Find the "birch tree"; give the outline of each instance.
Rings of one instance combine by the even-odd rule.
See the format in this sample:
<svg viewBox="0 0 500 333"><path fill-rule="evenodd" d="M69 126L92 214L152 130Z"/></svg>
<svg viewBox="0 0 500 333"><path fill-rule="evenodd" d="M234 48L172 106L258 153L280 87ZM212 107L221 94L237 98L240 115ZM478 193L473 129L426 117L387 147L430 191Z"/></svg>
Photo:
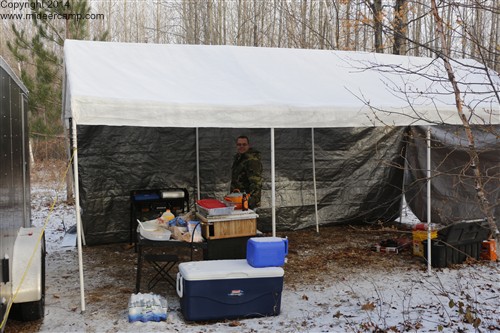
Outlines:
<svg viewBox="0 0 500 333"><path fill-rule="evenodd" d="M471 91L482 91L479 99L487 97L500 104L500 99L498 87L498 74L488 69L489 60L493 58L487 51L491 49L488 45L494 37L485 38L483 33L477 35L477 30L485 26L491 26L492 21L496 22L496 6L485 6L490 1L460 3L444 1L437 2L432 0L429 7L423 0L418 7L423 9L417 17L424 19L427 41L414 40L409 36L404 38L410 47L424 49L429 55L442 61L442 69L445 75L428 73L424 74L418 71L406 72L400 68L382 69L403 76L408 74L421 76L422 79L428 80L429 90L420 93L431 101L440 96L434 92L433 85L446 86L448 90L441 93L453 95L454 106L461 122L460 130L464 133L467 140L467 145L465 149L468 155L468 160L462 165L462 169L455 175L457 180L464 183L472 179L480 214L485 217L492 235L498 237L498 228L495 222L495 215L494 210L499 208L496 198L498 189L499 171L494 167L487 171L481 167L481 161L470 120L475 114L475 105L465 101ZM416 102L413 92L406 90L404 86L393 87L393 92L408 101L408 106L411 110ZM490 111L491 119L475 119L483 122L489 130L494 131L496 127L492 126L499 117L498 110L493 106ZM487 79L485 82L468 81L468 76L458 78L455 73L455 67L461 67L463 72L469 73L472 80L475 73ZM461 54L474 58L478 62L471 64L456 57ZM388 35L395 33L393 26L384 26L384 33ZM471 17L471 8L482 11L481 15L474 12ZM415 111L415 119L426 120ZM494 188L489 194L485 186L488 182L490 188ZM437 61L431 66L437 66ZM442 72L436 68L436 73ZM380 111L375 109L375 114ZM498 137L498 132L493 135ZM493 198L493 203L488 197Z"/></svg>
<svg viewBox="0 0 500 333"><path fill-rule="evenodd" d="M439 11L435 0L431 0L432 13L436 22L436 32L440 41L441 45L440 49L436 50L436 55L443 61L448 78L452 86L455 99L455 106L460 118L469 143L469 147L468 151L470 158L470 167L474 175L475 188L479 204L482 210L485 215L492 234L497 238L497 244L500 237L499 231L494 219L492 211L492 207L485 193L483 179L479 165L480 162L478 153L476 148L475 139L471 129L471 125L468 118L463 111L464 103L461 90L458 83L451 60L449 42L446 38L445 25ZM497 100L500 102L499 92L497 90ZM480 49L479 44L473 49Z"/></svg>

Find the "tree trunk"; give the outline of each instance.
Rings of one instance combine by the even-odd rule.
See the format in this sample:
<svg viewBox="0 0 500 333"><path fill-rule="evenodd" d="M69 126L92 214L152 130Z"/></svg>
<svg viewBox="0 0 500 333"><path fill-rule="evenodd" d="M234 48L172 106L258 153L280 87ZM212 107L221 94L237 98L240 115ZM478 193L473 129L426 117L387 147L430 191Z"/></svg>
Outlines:
<svg viewBox="0 0 500 333"><path fill-rule="evenodd" d="M257 0L254 0L253 3L253 46L255 47L259 46L258 41L258 19L257 4Z"/></svg>
<svg viewBox="0 0 500 333"><path fill-rule="evenodd" d="M380 53L384 53L383 46L383 27L382 20L383 16L382 9L382 0L374 0L372 4L371 3L372 8L374 23L374 40L375 52Z"/></svg>
<svg viewBox="0 0 500 333"><path fill-rule="evenodd" d="M498 38L500 26L499 27L500 18L500 14L492 16L491 20L490 35L488 49L489 50L488 65L489 67L495 69L493 70L499 71L499 66L495 61L495 57L498 57L498 52L495 52L495 48L499 46ZM496 1L493 9L495 13L500 13L500 2Z"/></svg>
<svg viewBox="0 0 500 333"><path fill-rule="evenodd" d="M301 48L306 48L307 25L307 0L302 0L301 12L300 19L300 27L301 25L300 34L300 44Z"/></svg>
<svg viewBox="0 0 500 333"><path fill-rule="evenodd" d="M393 54L400 55L405 54L405 50L402 49L406 43L407 32L406 34L407 16L406 18L407 13L406 4L407 0L397 0L394 9L394 35Z"/></svg>
<svg viewBox="0 0 500 333"><path fill-rule="evenodd" d="M212 45L212 33L213 35L212 28L212 19L213 13L212 4L211 0L207 0L209 1L206 1L206 11L207 11L205 19L206 19L206 23L203 28L205 29L204 34L204 40L203 44L208 45Z"/></svg>
<svg viewBox="0 0 500 333"><path fill-rule="evenodd" d="M339 11L338 4L334 1L333 0L333 4L335 11L336 18L332 18L332 21L335 22L335 32L334 30L335 36L335 44L334 49L339 49L340 47L340 24Z"/></svg>
<svg viewBox="0 0 500 333"><path fill-rule="evenodd" d="M414 52L413 55L418 57L421 53L420 51L421 45L420 47L421 41L422 18L422 14L423 8L422 10L423 5L421 4L416 4L417 8L417 12L416 15L417 21L415 22L414 29L414 34L413 38L415 42Z"/></svg>

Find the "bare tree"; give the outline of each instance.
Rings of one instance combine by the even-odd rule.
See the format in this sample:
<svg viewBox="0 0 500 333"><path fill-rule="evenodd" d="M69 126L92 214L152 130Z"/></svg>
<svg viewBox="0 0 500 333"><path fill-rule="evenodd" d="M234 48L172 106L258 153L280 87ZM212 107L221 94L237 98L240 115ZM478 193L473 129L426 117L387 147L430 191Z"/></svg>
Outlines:
<svg viewBox="0 0 500 333"><path fill-rule="evenodd" d="M443 0L438 3L421 0L318 0L276 1L242 0L210 0L204 1L182 0L176 1L164 0L142 1L118 0L100 0L92 2L92 11L105 14L105 19L89 21L88 29L97 35L109 30L109 40L127 42L133 41L140 42L203 44L221 44L299 48L339 49L373 51L382 53L387 49L396 54L409 54L417 56L442 57L449 59L449 65L454 66L451 59L459 57L473 58L481 63L483 71L487 71L487 67L500 70L500 61L498 45L500 21L500 0L463 0L459 1ZM13 37L3 33L0 39L0 52L2 52L2 43ZM31 22L23 22L27 35L37 32L30 29ZM436 34L437 23L442 25L442 33Z"/></svg>
<svg viewBox="0 0 500 333"><path fill-rule="evenodd" d="M432 50L440 46L434 34L435 24L428 1L418 0L322 0L318 1L304 0L297 1L221 0L198 1L182 0L175 2L167 0L155 0L151 2L123 0L101 0L92 3L95 10L106 15L105 20L90 21L94 32L109 30L113 41L131 41L164 43L213 44L331 49L361 50L381 53L390 48L392 53L433 56ZM484 42L489 67L498 70L499 2L494 0L464 0L459 2L444 1L439 11L447 24L459 22L458 29L447 29L446 33L451 45L451 57L478 58L479 54L478 43L471 42L471 35Z"/></svg>
<svg viewBox="0 0 500 333"><path fill-rule="evenodd" d="M462 122L463 127L468 139L469 145L468 151L470 158L470 166L474 174L475 185L479 204L488 221L492 235L499 237L499 231L495 222L491 207L484 190L483 178L479 166L480 161L471 127L469 120L465 115L463 111L464 102L462 98L462 93L457 81L451 61L449 42L446 38L445 30L443 21L439 13L437 5L435 0L431 0L432 12L436 22L436 31L442 46L439 50L436 50L436 55L443 61L448 77L448 79L452 86L455 99L455 106Z"/></svg>

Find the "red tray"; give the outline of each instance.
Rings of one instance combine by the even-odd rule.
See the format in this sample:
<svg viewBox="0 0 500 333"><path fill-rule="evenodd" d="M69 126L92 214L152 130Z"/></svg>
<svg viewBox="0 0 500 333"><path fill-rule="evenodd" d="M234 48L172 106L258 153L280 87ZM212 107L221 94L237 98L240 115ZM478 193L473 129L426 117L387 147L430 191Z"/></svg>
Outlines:
<svg viewBox="0 0 500 333"><path fill-rule="evenodd" d="M226 206L224 203L216 199L202 199L197 201L197 204L202 207L207 209L220 208L225 208Z"/></svg>

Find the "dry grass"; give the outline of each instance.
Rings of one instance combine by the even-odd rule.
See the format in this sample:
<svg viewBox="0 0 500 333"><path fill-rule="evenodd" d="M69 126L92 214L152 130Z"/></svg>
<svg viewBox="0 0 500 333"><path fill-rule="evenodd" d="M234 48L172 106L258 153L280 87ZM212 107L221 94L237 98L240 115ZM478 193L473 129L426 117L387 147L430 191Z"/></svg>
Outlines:
<svg viewBox="0 0 500 333"><path fill-rule="evenodd" d="M66 159L67 155L66 139L62 135L56 136L47 136L34 133L30 133L35 136L30 139L30 143L31 153L34 159L38 161L63 160Z"/></svg>
<svg viewBox="0 0 500 333"><path fill-rule="evenodd" d="M375 269L389 272L395 269L400 270L414 269L416 267L423 267L420 257L413 257L411 245L404 248L398 254L392 253L380 253L372 251L372 246L387 239L405 239L411 242L411 231L405 225L391 224L381 225L363 226L340 225L320 228L319 234L315 229L309 229L284 233L280 236L288 236L290 247L288 258L286 281L291 284L296 284L306 281L312 281L336 277L341 278L348 274Z"/></svg>
<svg viewBox="0 0 500 333"><path fill-rule="evenodd" d="M71 165L68 170L68 162L63 160L55 159L49 159L45 160L36 160L30 164L30 179L32 184L61 184L65 185L65 175L67 171L71 172Z"/></svg>

